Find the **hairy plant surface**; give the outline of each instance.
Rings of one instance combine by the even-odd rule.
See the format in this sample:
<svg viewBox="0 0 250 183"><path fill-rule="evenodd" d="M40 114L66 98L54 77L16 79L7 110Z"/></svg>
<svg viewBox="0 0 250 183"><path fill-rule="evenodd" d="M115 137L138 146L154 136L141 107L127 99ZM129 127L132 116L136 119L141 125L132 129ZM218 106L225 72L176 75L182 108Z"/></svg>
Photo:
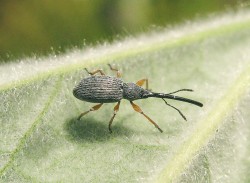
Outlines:
<svg viewBox="0 0 250 183"><path fill-rule="evenodd" d="M0 66L0 126L0 181L6 182L158 182L249 182L250 161L249 157L250 151L249 135L250 129L250 94L250 15L249 10L235 13L229 13L220 16L154 32L116 42L110 45L104 45L86 50L73 50L67 54L59 56L52 56L48 58L32 58L16 63L10 63ZM204 104L203 108L180 102L168 100L170 104L179 108L187 117L187 122L182 119L178 112L169 107L160 99L148 99L134 102L143 108L145 113L157 122L164 132L160 133L141 115L135 112L127 101L123 100L113 124L113 134L108 133L108 122L112 116L114 104L106 104L99 110L88 114L79 121L75 120L80 113L89 109L93 104L80 101L73 97L72 92L73 87L84 77L88 75L83 68L91 70L102 68L107 75L115 75L107 66L111 62L121 69L124 81L129 82L134 82L145 77L149 79L149 88L156 92L163 92L167 93L183 88L190 88L196 91L191 93L183 92L178 95L200 101Z"/></svg>

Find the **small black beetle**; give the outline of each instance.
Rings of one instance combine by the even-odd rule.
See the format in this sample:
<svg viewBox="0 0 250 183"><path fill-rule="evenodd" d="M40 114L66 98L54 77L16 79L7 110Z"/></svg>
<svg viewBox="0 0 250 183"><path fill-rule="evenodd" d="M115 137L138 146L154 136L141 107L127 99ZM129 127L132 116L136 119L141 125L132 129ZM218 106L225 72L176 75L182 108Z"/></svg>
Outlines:
<svg viewBox="0 0 250 183"><path fill-rule="evenodd" d="M203 104L202 103L189 99L173 95L171 95L180 91L194 91L190 89L181 89L174 92L168 93L167 94L161 93L156 93L148 90L148 79L142 79L135 83L125 83L120 79L121 75L118 69L113 68L109 63L110 69L117 72L117 77L106 76L102 70L97 70L93 72L89 72L85 67L85 70L92 76L82 79L80 82L73 90L73 95L77 98L81 100L93 103L100 103L94 106L89 110L80 114L78 121L83 116L92 111L98 110L104 103L113 103L117 102L117 104L114 108L114 113L109 123L109 130L112 134L111 126L117 112L118 112L121 99L125 99L129 100L132 106L135 111L140 113L146 117L160 132L163 132L161 128L150 118L141 110L139 106L132 102L135 100L142 99L154 97L163 99L166 104L171 107L178 111L181 116L186 120L186 117L182 114L180 110L173 106L167 103L164 98L182 101L196 105L202 108ZM146 90L141 87L146 81ZM99 76L93 76L98 73L102 74Z"/></svg>

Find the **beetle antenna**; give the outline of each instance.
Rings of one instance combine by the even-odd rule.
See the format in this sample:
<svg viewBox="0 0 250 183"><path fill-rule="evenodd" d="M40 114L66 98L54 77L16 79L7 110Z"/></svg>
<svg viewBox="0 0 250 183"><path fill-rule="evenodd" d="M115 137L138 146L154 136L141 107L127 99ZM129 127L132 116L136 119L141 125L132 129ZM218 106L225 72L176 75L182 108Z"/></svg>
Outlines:
<svg viewBox="0 0 250 183"><path fill-rule="evenodd" d="M167 102L163 97L162 99L165 103L167 105L173 108L178 111L178 112L182 117L183 119L187 121L186 117L184 115L180 110L173 106L167 103Z"/></svg>
<svg viewBox="0 0 250 183"><path fill-rule="evenodd" d="M178 90L167 94L172 94L182 91L186 91L193 92L193 90L191 89L182 89Z"/></svg>

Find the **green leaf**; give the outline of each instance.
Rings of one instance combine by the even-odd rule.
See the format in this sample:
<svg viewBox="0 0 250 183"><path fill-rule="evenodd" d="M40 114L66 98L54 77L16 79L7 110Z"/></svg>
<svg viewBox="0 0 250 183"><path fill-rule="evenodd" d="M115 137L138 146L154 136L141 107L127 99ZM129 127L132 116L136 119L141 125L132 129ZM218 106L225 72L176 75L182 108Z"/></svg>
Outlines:
<svg viewBox="0 0 250 183"><path fill-rule="evenodd" d="M66 55L54 56L47 58L32 58L16 63L9 63L1 66L0 104L0 178L2 182L160 182L249 182L250 178L248 173L250 165L249 156L250 145L248 141L250 128L249 120L250 82L250 13L246 11L234 13L229 13L205 20L199 20L172 28L159 30L136 37L86 50L73 50ZM87 74L83 68L91 70L102 68L106 74L112 75L116 74L107 68L107 63L113 63L122 70L124 82L135 82L145 77L149 78L149 88L154 91L168 93L183 88L192 88L195 92L183 92L178 95L200 101L204 104L203 108L176 101L167 101L181 110L187 118L187 122L173 109L168 107L162 100L153 98L135 101L165 132L161 133L141 115L135 112L127 101L123 100L112 126L113 134L108 134L108 122L112 116L114 104L106 104L96 112L91 112L79 121L75 120L81 112L89 110L94 104L80 101L73 97L72 92L73 87Z"/></svg>

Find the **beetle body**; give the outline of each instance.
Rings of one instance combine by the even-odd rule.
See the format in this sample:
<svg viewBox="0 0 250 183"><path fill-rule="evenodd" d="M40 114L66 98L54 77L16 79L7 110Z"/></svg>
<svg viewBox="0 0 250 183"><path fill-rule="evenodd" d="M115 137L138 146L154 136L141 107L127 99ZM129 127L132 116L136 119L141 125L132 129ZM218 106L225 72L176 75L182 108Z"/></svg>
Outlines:
<svg viewBox="0 0 250 183"><path fill-rule="evenodd" d="M123 82L120 78L110 76L106 76L100 75L102 76L92 76L82 79L78 85L73 89L73 93L75 97L81 100L93 103L113 103L118 102L122 99L126 99L130 101L136 100L139 99L146 98L145 95L151 93L147 90L146 90L139 86L133 83L127 83Z"/></svg>
<svg viewBox="0 0 250 183"><path fill-rule="evenodd" d="M142 111L140 107L133 102L134 100L143 99L151 97L163 99L166 104L171 107L178 111L181 116L186 120L186 117L182 114L180 110L166 102L165 99L170 99L177 100L189 103L201 107L204 105L197 101L177 96L172 94L176 93L180 91L194 91L190 89L181 89L174 92L169 93L165 94L166 93L160 93L152 92L148 90L148 79L142 79L134 83L127 83L120 79L121 75L118 70L114 68L109 64L110 69L117 72L117 77L106 76L103 71L99 69L90 73L86 68L85 70L92 76L85 78L83 78L80 82L73 90L73 95L80 100L98 104L92 107L87 111L81 113L78 119L90 112L98 110L104 103L113 103L117 102L114 108L114 112L112 117L109 122L109 130L111 134L111 125L119 109L120 101L123 99L129 100L134 110L138 112L148 119L150 123L151 123L161 132L163 132L159 126L149 117ZM146 81L146 89L141 87ZM102 75L94 75L98 73Z"/></svg>

